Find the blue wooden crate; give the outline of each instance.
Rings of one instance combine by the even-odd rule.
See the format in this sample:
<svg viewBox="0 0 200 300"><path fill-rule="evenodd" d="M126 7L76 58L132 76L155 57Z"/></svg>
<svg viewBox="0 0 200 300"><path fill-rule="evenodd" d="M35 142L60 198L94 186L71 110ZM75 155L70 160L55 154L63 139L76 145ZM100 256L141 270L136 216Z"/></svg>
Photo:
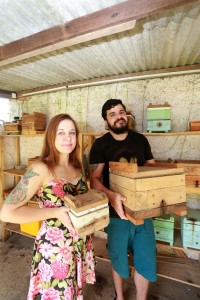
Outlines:
<svg viewBox="0 0 200 300"><path fill-rule="evenodd" d="M153 218L153 223L155 236L156 240L166 242L170 244L172 246L174 242L174 217L171 215L167 215L160 218Z"/></svg>
<svg viewBox="0 0 200 300"><path fill-rule="evenodd" d="M147 120L147 131L150 132L169 132L171 129L171 120Z"/></svg>
<svg viewBox="0 0 200 300"><path fill-rule="evenodd" d="M200 212L196 211L189 210L188 212L188 216L186 217L182 217L181 220L181 232L183 247L186 248L200 249Z"/></svg>

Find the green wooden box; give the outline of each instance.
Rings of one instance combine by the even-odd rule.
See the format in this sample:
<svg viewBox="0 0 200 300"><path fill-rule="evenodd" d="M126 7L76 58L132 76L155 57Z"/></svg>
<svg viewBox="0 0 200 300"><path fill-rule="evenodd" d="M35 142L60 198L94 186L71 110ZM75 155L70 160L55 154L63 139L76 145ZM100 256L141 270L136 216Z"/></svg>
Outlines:
<svg viewBox="0 0 200 300"><path fill-rule="evenodd" d="M170 106L166 107L147 107L147 120L170 120L171 118L171 111Z"/></svg>
<svg viewBox="0 0 200 300"><path fill-rule="evenodd" d="M153 223L155 236L156 240L166 242L170 244L172 246L174 242L174 217L171 215L166 215L161 218L153 218Z"/></svg>
<svg viewBox="0 0 200 300"><path fill-rule="evenodd" d="M182 217L181 222L181 232L183 247L186 248L200 249L200 211L196 210L188 210L188 214L187 217Z"/></svg>
<svg viewBox="0 0 200 300"><path fill-rule="evenodd" d="M147 131L150 132L169 132L171 129L171 120L147 120Z"/></svg>

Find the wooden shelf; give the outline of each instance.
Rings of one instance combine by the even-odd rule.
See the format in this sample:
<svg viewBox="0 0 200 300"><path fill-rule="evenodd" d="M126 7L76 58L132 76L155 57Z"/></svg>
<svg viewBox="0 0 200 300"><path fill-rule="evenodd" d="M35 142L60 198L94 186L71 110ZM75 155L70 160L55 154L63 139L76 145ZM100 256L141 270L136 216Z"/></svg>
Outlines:
<svg viewBox="0 0 200 300"><path fill-rule="evenodd" d="M6 231L17 233L28 237L35 238L34 236L28 234L23 232L20 230L20 226L19 224L7 223L6 224L4 227L4 230L8 230Z"/></svg>
<svg viewBox="0 0 200 300"><path fill-rule="evenodd" d="M187 135L200 135L200 131L188 131L186 132L172 132L162 133L158 132L160 133L150 132L144 132L142 133L146 136L172 136Z"/></svg>
<svg viewBox="0 0 200 300"><path fill-rule="evenodd" d="M3 171L4 174L7 174L19 176L23 176L27 170L26 168L22 170L18 170L14 168L12 169L8 169Z"/></svg>

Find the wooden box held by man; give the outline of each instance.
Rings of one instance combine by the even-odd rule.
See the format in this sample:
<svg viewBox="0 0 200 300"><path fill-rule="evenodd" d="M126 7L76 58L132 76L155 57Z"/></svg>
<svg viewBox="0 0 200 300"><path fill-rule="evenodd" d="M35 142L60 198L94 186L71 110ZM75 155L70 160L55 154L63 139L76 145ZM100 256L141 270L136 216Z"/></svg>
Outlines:
<svg viewBox="0 0 200 300"><path fill-rule="evenodd" d="M86 194L80 194L76 196L68 195L64 197L66 205L70 208L69 215L72 222L75 228L80 235L87 235L104 228L108 225L109 221L109 216L108 199L105 193L98 191L94 189L90 189Z"/></svg>
<svg viewBox="0 0 200 300"><path fill-rule="evenodd" d="M112 190L118 192L127 198L123 203L124 205L124 210L127 218L135 224L143 224L143 219L147 218L159 216L163 214L173 213L179 215L187 215L186 201L185 180L184 170L181 168L169 168L147 167L139 167L134 163L110 162L109 166L110 170L110 185Z"/></svg>
<svg viewBox="0 0 200 300"><path fill-rule="evenodd" d="M170 157L167 161L161 160L156 160L155 163L155 167L161 168L159 167L176 168L183 168L185 175L186 190L186 194L200 194L200 161L198 160L176 160L178 159L172 160ZM151 165L147 163L144 165L147 166L151 167Z"/></svg>

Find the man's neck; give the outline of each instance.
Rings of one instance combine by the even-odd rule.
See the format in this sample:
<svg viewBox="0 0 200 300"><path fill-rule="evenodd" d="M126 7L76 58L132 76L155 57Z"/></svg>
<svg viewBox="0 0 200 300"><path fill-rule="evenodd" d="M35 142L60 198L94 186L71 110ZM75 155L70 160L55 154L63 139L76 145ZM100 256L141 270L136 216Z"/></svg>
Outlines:
<svg viewBox="0 0 200 300"><path fill-rule="evenodd" d="M124 133L120 134L116 134L111 131L110 132L110 133L115 140L120 140L118 141L126 139L127 135L128 135L128 131Z"/></svg>

